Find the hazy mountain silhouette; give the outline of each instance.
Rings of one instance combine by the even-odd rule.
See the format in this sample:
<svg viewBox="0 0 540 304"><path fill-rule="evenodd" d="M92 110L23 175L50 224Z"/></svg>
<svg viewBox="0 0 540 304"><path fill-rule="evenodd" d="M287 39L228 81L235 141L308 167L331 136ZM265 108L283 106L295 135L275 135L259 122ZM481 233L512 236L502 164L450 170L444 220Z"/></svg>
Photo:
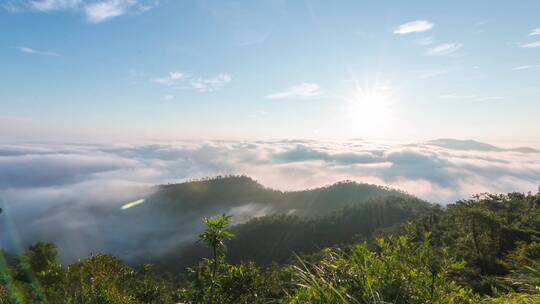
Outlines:
<svg viewBox="0 0 540 304"><path fill-rule="evenodd" d="M465 150L488 151L510 151L526 153L540 153L540 150L528 147L521 147L511 148L507 149L488 144L473 140L463 140L447 138L440 138L442 139L437 139L426 142L429 145L437 146L449 149L456 150Z"/></svg>

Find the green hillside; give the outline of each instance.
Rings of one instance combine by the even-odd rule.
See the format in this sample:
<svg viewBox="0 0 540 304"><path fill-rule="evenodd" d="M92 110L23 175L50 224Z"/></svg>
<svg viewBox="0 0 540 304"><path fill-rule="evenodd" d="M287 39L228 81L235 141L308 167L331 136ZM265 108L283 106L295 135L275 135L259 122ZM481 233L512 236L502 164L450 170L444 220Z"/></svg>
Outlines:
<svg viewBox="0 0 540 304"><path fill-rule="evenodd" d="M178 261L178 252L196 251L197 234L204 229L200 218L225 213L234 215L234 224L240 224L256 217L288 214L292 216L313 218L328 215L344 207L365 202L372 199L390 197L417 200L412 196L400 191L379 186L348 181L337 183L324 187L299 191L279 191L265 187L247 176L226 176L166 185L156 186L153 192L135 205L126 209L120 205L114 209L109 208L104 216L107 226L100 227L108 235L110 252L133 264L145 262L178 266L174 269L181 269L198 259L200 254L186 254ZM324 245L317 243L313 245L319 246Z"/></svg>
<svg viewBox="0 0 540 304"><path fill-rule="evenodd" d="M294 258L294 254L310 254L318 251L322 248L353 243L355 241L368 239L377 231L403 223L407 220L425 213L433 207L427 203L418 199L393 196L386 196L372 199L344 207L324 215L312 217L306 217L294 215L276 214L253 219L244 224L233 226L232 231L237 235L228 245L228 260L235 263L253 261L260 265L268 265L274 263L282 264ZM179 256L177 251L172 257L162 258L161 263L165 261L170 265L176 260L182 266L190 265L206 255L207 251L201 243L195 243L191 246L181 251Z"/></svg>

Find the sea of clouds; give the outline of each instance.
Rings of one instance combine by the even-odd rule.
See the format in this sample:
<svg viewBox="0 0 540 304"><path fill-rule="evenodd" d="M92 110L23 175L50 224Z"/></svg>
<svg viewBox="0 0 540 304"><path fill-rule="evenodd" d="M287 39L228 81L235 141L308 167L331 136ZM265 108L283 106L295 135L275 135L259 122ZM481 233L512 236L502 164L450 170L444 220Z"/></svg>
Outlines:
<svg viewBox="0 0 540 304"><path fill-rule="evenodd" d="M266 186L282 190L297 190L327 185L344 179L395 187L430 201L445 204L483 192L536 192L540 183L540 153L534 150L474 149L429 143L407 144L387 144L356 140L334 142L328 141L284 140L280 141L187 141L144 144L0 144L0 204L4 211L0 218L2 230L0 244L4 248L12 248L15 241L21 241L23 246L41 239L52 240L66 247L80 247L69 259L90 250L108 250L107 244L89 243L96 235L105 233L111 224L103 220L111 210L117 210L123 204L151 193L153 185L180 182L195 178L231 174L246 174ZM249 206L230 211L242 213L245 218ZM121 242L113 238L110 242Z"/></svg>

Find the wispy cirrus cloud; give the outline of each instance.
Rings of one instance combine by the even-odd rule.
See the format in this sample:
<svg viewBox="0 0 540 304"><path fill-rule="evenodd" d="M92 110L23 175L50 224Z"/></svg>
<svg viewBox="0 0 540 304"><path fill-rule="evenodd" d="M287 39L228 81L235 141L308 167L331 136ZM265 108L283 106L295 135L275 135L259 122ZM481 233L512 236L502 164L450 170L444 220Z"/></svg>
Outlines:
<svg viewBox="0 0 540 304"><path fill-rule="evenodd" d="M481 96L473 94L467 95L461 95L453 93L449 94L444 94L439 96L439 98L444 99L459 99L463 100L482 101L487 101L502 100L505 98L502 96Z"/></svg>
<svg viewBox="0 0 540 304"><path fill-rule="evenodd" d="M451 94L444 94L439 96L439 98L446 99L471 99L476 97L476 95L460 95L453 93L449 93Z"/></svg>
<svg viewBox="0 0 540 304"><path fill-rule="evenodd" d="M428 31L434 27L434 24L429 21L425 20L416 20L399 25L394 31L393 33L396 34L407 34Z"/></svg>
<svg viewBox="0 0 540 304"><path fill-rule="evenodd" d="M15 48L21 52L27 54L32 54L46 56L59 56L59 54L55 52L49 51L44 51L38 50L31 48L23 46L19 46Z"/></svg>
<svg viewBox="0 0 540 304"><path fill-rule="evenodd" d="M201 77L191 80L190 83L191 88L197 91L202 92L211 92L219 89L223 87L228 83L232 81L232 76L229 74L220 74L214 77L205 78Z"/></svg>
<svg viewBox="0 0 540 304"><path fill-rule="evenodd" d="M37 1L30 1L30 6L37 11L41 11L45 12L50 11L70 9L74 9L78 7L82 2L82 0L40 0L42 1L35 0Z"/></svg>
<svg viewBox="0 0 540 304"><path fill-rule="evenodd" d="M427 55L434 56L442 56L449 55L458 51L463 47L463 45L459 43L444 43L437 45L434 47L429 49L426 53Z"/></svg>
<svg viewBox="0 0 540 304"><path fill-rule="evenodd" d="M43 12L62 11L68 11L82 13L88 22L93 23L100 23L115 17L121 16L130 13L138 13L146 11L152 8L158 4L158 0L19 0L17 1L9 0L1 6L10 12L27 11Z"/></svg>
<svg viewBox="0 0 540 304"><path fill-rule="evenodd" d="M181 82L185 80L188 76L181 72L176 71L174 72L170 72L168 76L162 77L157 77L152 79L151 81L158 84L168 85L171 86L180 84Z"/></svg>
<svg viewBox="0 0 540 304"><path fill-rule="evenodd" d="M502 96L480 96L476 98L475 97L475 101L488 101L503 100L506 98Z"/></svg>
<svg viewBox="0 0 540 304"><path fill-rule="evenodd" d="M529 33L529 37L530 36L540 35L540 27L539 27L537 28L536 28L530 31L532 32Z"/></svg>
<svg viewBox="0 0 540 304"><path fill-rule="evenodd" d="M521 43L520 47L525 48L533 48L540 47L540 41L536 41L534 42L522 44Z"/></svg>
<svg viewBox="0 0 540 304"><path fill-rule="evenodd" d="M196 77L177 71L173 71L175 72L170 72L168 76L162 77L157 77L150 80L157 84L165 85L170 86L177 86L192 89L201 92L212 92L222 88L227 84L232 81L232 75L226 73L222 73L212 77Z"/></svg>
<svg viewBox="0 0 540 304"><path fill-rule="evenodd" d="M292 86L282 91L270 94L264 97L270 99L278 99L299 98L307 98L316 97L322 95L322 91L319 85L315 83L303 83L296 85Z"/></svg>
<svg viewBox="0 0 540 304"><path fill-rule="evenodd" d="M524 70L536 68L540 68L540 65L524 65L520 66L517 66L511 69L515 71Z"/></svg>
<svg viewBox="0 0 540 304"><path fill-rule="evenodd" d="M107 1L102 1L89 4L84 7L85 14L88 21L94 23L99 23L111 18L123 15L131 8L137 4L137 0L109 0Z"/></svg>

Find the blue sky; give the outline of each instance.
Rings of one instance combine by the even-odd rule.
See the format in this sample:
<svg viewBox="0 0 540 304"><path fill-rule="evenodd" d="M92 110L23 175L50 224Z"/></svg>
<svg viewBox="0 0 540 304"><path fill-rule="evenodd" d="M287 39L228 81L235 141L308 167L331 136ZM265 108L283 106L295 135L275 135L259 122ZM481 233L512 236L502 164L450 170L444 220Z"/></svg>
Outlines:
<svg viewBox="0 0 540 304"><path fill-rule="evenodd" d="M361 138L391 140L421 140L442 137L469 138L492 142L510 142L537 145L540 132L540 84L540 1L471 1L449 2L415 1L290 1L54 0L0 0L0 137L7 140L99 140L304 138L327 139Z"/></svg>

